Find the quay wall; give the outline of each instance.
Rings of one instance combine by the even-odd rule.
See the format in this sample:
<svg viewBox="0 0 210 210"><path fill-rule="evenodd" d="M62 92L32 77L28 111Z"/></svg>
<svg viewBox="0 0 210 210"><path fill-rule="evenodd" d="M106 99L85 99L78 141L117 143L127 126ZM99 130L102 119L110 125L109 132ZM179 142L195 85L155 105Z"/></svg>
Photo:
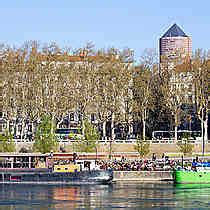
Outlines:
<svg viewBox="0 0 210 210"><path fill-rule="evenodd" d="M165 153L178 153L179 151L179 149L177 145L175 144L151 144L150 147L150 152L147 157L151 157L152 153L156 153L157 158L161 158L162 154ZM113 143L111 146L111 148L112 154L117 153L124 153L126 158L128 153L135 153L139 154L135 151L134 146L136 144L127 143L121 144L123 143ZM110 154L110 145L108 144L100 144L97 146L97 150L93 153L99 153ZM16 148L17 152L22 148L30 149L31 151L33 144L34 143L23 142L20 142L16 143ZM65 142L67 143L60 143L60 147L64 148L66 152L75 152L74 144ZM196 153L201 153L202 149L202 145L200 144L194 144L194 147L193 152ZM206 144L205 147L205 151L206 153L210 153L210 144Z"/></svg>
<svg viewBox="0 0 210 210"><path fill-rule="evenodd" d="M117 182L120 181L128 181L126 182L132 181L147 182L151 182L168 181L173 181L173 179L172 172L170 171L114 171L114 178L113 180Z"/></svg>

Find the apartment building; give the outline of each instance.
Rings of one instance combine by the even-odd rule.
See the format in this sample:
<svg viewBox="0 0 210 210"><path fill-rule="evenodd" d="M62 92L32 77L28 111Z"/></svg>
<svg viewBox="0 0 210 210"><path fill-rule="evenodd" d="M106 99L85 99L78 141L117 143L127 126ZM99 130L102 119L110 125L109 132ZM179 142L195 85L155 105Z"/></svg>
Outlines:
<svg viewBox="0 0 210 210"><path fill-rule="evenodd" d="M160 51L160 62L162 62L162 57L166 57L172 59L178 54L181 55L182 58L190 58L192 55L192 42L191 37L190 37L184 33L182 29L176 24L173 24L164 34L160 39L159 41Z"/></svg>

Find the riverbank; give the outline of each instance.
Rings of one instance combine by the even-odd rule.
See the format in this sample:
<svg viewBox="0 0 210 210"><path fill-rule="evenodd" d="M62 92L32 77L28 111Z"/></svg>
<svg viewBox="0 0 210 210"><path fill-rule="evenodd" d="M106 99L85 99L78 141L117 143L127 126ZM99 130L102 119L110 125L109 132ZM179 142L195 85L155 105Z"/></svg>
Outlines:
<svg viewBox="0 0 210 210"><path fill-rule="evenodd" d="M172 171L114 171L114 176L113 181L117 182L121 181L132 182L130 181L148 182L154 182L169 181L173 181Z"/></svg>
<svg viewBox="0 0 210 210"><path fill-rule="evenodd" d="M127 143L128 144L114 143L111 145L112 155L119 156L119 159L122 155L123 156L129 159L134 159L139 158L139 155L134 148L135 144ZM151 158L151 156L154 152L156 154L157 158L161 158L163 153L175 154L173 155L175 156L180 152L178 146L175 144L150 144L150 152L147 156L147 158ZM97 145L97 150L93 154L93 155L100 154L106 154L106 159L110 153L110 145L101 143L101 144ZM65 143L60 143L59 146L63 148L66 152L67 153L71 153L75 152L74 147L74 143L73 145L70 141ZM19 142L17 143L16 144L16 150L17 152L21 150L21 148L25 148L32 151L33 143L23 142ZM194 144L193 153L200 153L202 150L202 145L200 144ZM210 149L210 144L206 144L205 147L205 153L209 153Z"/></svg>

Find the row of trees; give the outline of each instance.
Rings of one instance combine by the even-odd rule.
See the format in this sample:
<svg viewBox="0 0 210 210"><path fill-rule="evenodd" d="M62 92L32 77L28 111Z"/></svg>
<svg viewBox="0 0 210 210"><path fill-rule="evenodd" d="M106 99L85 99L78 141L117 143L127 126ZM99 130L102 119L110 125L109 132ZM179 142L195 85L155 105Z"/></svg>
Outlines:
<svg viewBox="0 0 210 210"><path fill-rule="evenodd" d="M166 78L161 80L165 83L160 86L167 106L172 114L174 124L175 136L175 140L177 140L177 131L183 116L183 113L186 117L186 120L191 123L193 114L200 122L201 135L207 143L208 137L208 84L208 73L210 69L210 54L199 49L197 49L191 59L190 57L183 60L182 56L180 55L175 56L173 59L169 58L164 58L160 68L161 69L160 78ZM190 112L186 112L186 107L192 107ZM185 106L185 108L181 107Z"/></svg>
<svg viewBox="0 0 210 210"><path fill-rule="evenodd" d="M202 131L207 139L207 118L208 92L206 92L208 87L207 75L210 67L209 56L200 50L196 51L190 62L180 63L180 57L172 65L170 60L165 59L165 61L160 68L157 62L157 56L153 50L145 50L141 58L138 66L134 65L133 51L129 49L121 50L111 48L104 50L96 50L89 42L84 48L73 50L59 48L56 44L50 44L45 46L41 46L36 42L29 42L18 48L11 48L1 44L1 57L0 64L1 78L0 96L2 99L0 106L0 111L2 118L6 123L6 130L8 130L12 121L14 126L19 123L21 126L21 139L29 122L36 127L45 115L49 115L53 126L55 121L57 126L62 123L65 116L72 112L77 112L80 116L80 124L84 135L84 120L91 112L96 115L98 124L102 127L101 137L106 137L106 125L109 121L111 130L111 138L114 139L114 130L117 124L125 124L127 128L127 137L131 133L135 123L141 127L137 132L145 140L146 134L146 129L151 131L157 129L161 121L168 120L172 130L177 131L183 113L186 114L182 108L183 104L193 105L196 109L196 115L199 119L203 127ZM189 85L187 89L182 85L187 83L183 78L187 78ZM189 92L191 92L192 101L189 101Z"/></svg>
<svg viewBox="0 0 210 210"><path fill-rule="evenodd" d="M2 71L2 86L1 93L2 99L1 110L7 123L7 128L9 128L9 123L18 117L20 118L23 133L25 127L26 119L31 122L38 122L44 114L48 114L52 116L52 121L57 120L59 124L69 112L78 112L81 117L81 125L85 117L89 113L96 113L100 123L104 123L111 118L113 126L115 120L125 120L118 117L123 118L124 116L120 115L123 101L130 98L129 87L132 76L131 68L132 56L130 51L126 50L120 53L115 49L109 49L106 51L94 51L88 44L85 48L89 53L88 57L78 56L69 56L69 52L63 52L55 45L50 45L44 48L40 49L36 42L24 45L21 49L13 49L2 46L1 73Z"/></svg>
<svg viewBox="0 0 210 210"><path fill-rule="evenodd" d="M55 134L55 130L56 126L52 121L51 116L47 115L44 115L41 120L41 123L38 125L35 136L35 141L32 149L34 152L48 153L52 151L58 151L66 148L59 148L59 145ZM85 120L84 125L84 132L85 134L83 138L78 140L79 141L75 143L74 148L75 146L75 151L82 152L92 152L97 151L97 140L99 139L99 135L97 130L89 121ZM13 137L8 131L4 132L6 133L0 134L0 152L15 152L16 150L14 142ZM22 147L20 152L30 152L31 150L26 148Z"/></svg>
<svg viewBox="0 0 210 210"><path fill-rule="evenodd" d="M41 120L41 122L38 127L37 130L35 137L35 141L33 145L33 149L34 151L38 151L44 153L50 152L52 151L65 150L65 148L59 148L58 142L55 133L55 127L56 127L54 123L52 125L52 121L51 116L47 115L44 115ZM99 135L97 130L89 121L85 120L84 123L84 137L75 142L73 146L75 151L82 152L95 152L97 149L97 140L99 139Z"/></svg>

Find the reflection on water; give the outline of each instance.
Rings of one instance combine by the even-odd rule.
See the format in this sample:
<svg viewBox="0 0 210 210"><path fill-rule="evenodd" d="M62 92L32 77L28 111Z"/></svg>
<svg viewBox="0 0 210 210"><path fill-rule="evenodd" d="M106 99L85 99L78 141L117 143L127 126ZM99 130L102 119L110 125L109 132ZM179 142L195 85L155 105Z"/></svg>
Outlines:
<svg viewBox="0 0 210 210"><path fill-rule="evenodd" d="M187 206L195 209L206 208L204 209L210 208L210 185L208 184L188 184L184 185L176 185L176 193L175 193L177 201L178 201L180 206Z"/></svg>
<svg viewBox="0 0 210 210"><path fill-rule="evenodd" d="M70 186L56 186L26 185L0 185L0 208L5 210L18 209L22 210L27 209L43 209L41 210L50 209L110 209L114 208L129 209L149 209L153 208L178 209L184 208L189 209L193 209L208 208L210 205L210 185L176 185L164 183L148 184L135 183L117 183L110 185L92 185Z"/></svg>

